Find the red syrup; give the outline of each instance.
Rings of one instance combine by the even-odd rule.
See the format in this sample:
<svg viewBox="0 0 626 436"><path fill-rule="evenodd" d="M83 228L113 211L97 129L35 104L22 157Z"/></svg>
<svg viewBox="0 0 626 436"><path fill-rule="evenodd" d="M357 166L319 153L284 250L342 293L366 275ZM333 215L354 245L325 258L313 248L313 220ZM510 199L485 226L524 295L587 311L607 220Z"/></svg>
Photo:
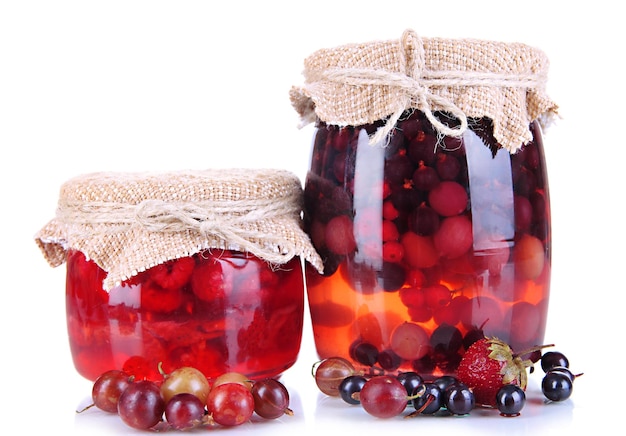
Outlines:
<svg viewBox="0 0 626 436"><path fill-rule="evenodd" d="M137 378L162 381L161 371L168 373L181 366L193 366L211 378L230 371L240 372L254 379L277 376L295 363L300 347L303 326L304 292L302 268L298 256L276 270L259 258L239 252L214 249L152 267L108 291L103 290L102 283L106 273L92 261L86 260L81 251L68 251L66 293L68 334L74 364L81 375L92 381L109 369L123 369Z"/></svg>
<svg viewBox="0 0 626 436"><path fill-rule="evenodd" d="M479 330L509 343L515 351L543 343L549 295L551 247L549 196L541 133L536 123L530 124L533 140L511 155L494 140L489 120L470 120L470 127L461 138L440 137L420 111L402 117L385 147L367 143L379 124L344 128L318 123L305 188L304 224L325 265L323 276L307 266L307 289L317 352L321 358L341 356L362 367L374 366L391 371L416 371L427 377L454 373L463 354Z"/></svg>

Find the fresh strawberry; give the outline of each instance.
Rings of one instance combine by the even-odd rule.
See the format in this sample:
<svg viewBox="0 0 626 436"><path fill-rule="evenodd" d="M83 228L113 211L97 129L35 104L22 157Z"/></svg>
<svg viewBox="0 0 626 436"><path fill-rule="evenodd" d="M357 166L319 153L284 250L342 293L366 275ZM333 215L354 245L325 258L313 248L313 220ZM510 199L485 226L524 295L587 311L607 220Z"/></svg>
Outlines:
<svg viewBox="0 0 626 436"><path fill-rule="evenodd" d="M508 344L496 338L482 338L473 343L466 351L458 367L457 378L473 391L477 403L496 407L496 394L503 385L512 384L525 389L527 384L527 375L526 368L532 365L531 361L521 359L519 355L515 354Z"/></svg>

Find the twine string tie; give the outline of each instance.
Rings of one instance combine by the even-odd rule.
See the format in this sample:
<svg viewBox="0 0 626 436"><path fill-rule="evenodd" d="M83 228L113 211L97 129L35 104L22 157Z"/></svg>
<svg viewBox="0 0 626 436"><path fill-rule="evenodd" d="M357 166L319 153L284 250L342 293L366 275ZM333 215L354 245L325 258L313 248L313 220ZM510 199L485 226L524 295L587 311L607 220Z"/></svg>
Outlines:
<svg viewBox="0 0 626 436"><path fill-rule="evenodd" d="M353 86L385 86L395 89L402 96L398 101L397 109L390 115L383 126L370 137L370 144L376 144L387 139L405 111L410 108L416 108L423 112L435 129L443 136L461 137L468 127L468 119L465 113L451 101L431 91L435 87L465 87L480 86L533 88L545 83L546 78L533 73L517 74L471 71L430 71L425 68L425 53L423 40L412 30L407 30L401 35L399 52L401 71L395 72L382 69L364 68L329 68L317 73L319 82L325 81ZM458 126L450 127L435 116L433 111L447 112L458 121Z"/></svg>

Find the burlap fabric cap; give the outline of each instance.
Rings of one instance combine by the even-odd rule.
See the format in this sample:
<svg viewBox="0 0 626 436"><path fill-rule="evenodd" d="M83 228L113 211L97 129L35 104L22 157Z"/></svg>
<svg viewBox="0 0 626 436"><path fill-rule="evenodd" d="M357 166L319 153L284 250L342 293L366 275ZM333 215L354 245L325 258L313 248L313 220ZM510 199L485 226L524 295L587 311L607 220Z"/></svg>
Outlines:
<svg viewBox="0 0 626 436"><path fill-rule="evenodd" d="M142 271L169 260L192 255L206 249L228 249L251 253L274 265L284 264L295 256L300 256L322 272L322 262L302 228L301 215L303 196L300 179L289 172L280 170L217 169L213 170L158 173L96 173L79 176L64 183L61 187L56 216L36 234L35 239L51 266L56 267L65 262L67 249L79 250L108 273L103 285L106 290Z"/></svg>
<svg viewBox="0 0 626 436"><path fill-rule="evenodd" d="M399 40L352 44L317 51L305 60L304 85L290 89L290 98L304 125L319 119L329 124L340 126L359 126L386 119L386 124L371 139L372 144L386 138L405 111L412 109L422 110L442 135L461 136L467 127L468 119L486 117L492 120L496 140L507 150L514 152L533 138L528 126L535 119L545 128L557 113L557 107L545 93L549 61L542 51L520 43L507 43L462 39L421 38L413 30L406 30ZM459 126L451 128L432 115L436 111L448 112L459 120Z"/></svg>

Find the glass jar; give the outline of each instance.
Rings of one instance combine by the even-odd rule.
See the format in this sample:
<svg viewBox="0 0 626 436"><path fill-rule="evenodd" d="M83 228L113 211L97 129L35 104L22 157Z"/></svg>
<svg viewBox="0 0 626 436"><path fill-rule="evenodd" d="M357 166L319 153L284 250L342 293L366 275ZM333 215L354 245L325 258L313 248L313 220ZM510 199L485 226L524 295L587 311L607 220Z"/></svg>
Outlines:
<svg viewBox="0 0 626 436"><path fill-rule="evenodd" d="M110 368L120 368L140 378L160 380L159 365L166 374L182 366L194 366L210 378L232 370L255 378L276 376L294 364L300 348L303 323L304 297L303 275L299 258L294 258L278 269L273 270L269 264L256 256L236 251L220 250L206 250L189 257L184 257L153 267L106 291L102 287L105 271L79 251L69 250L67 259L66 303L69 341L75 368L87 379L93 380Z"/></svg>
<svg viewBox="0 0 626 436"><path fill-rule="evenodd" d="M429 379L442 375L454 375L465 350L479 337L496 336L518 351L542 344L546 327L550 287L551 239L550 203L540 123L557 110L543 91L546 64L542 53L526 46L467 40L423 39L408 30L401 39L320 50L305 60L305 86L292 88L291 101L305 122L316 121L309 171L305 183L304 226L324 263L323 274L307 268L307 291L316 347L320 358L342 356L363 369L373 368L388 371L414 371Z"/></svg>
<svg viewBox="0 0 626 436"><path fill-rule="evenodd" d="M324 275L311 270L307 275L309 306L319 357L342 356L358 364L379 366L386 370L415 370L424 375L453 374L467 345L479 334L498 337L518 350L542 343L546 325L550 275L550 223L549 196L540 128L532 124L533 139L515 154L496 148L483 119L475 122L460 138L445 137L437 148L437 135L423 115L417 110L400 123L387 148L371 146L367 140L375 125L340 128L319 123L316 131L311 166L305 185L305 223L315 247L324 260Z"/></svg>
<svg viewBox="0 0 626 436"><path fill-rule="evenodd" d="M303 262L311 262L321 270L321 261L302 228L303 189L299 178L285 170L216 169L165 173L95 173L76 177L63 184L55 217L35 237L37 243L52 266L67 265L66 286L66 314L70 347L76 370L90 381L109 369L122 369L139 378L162 380L162 374L183 366L195 367L211 378L227 372L239 372L252 379L277 376L295 363L301 345L305 299Z"/></svg>

